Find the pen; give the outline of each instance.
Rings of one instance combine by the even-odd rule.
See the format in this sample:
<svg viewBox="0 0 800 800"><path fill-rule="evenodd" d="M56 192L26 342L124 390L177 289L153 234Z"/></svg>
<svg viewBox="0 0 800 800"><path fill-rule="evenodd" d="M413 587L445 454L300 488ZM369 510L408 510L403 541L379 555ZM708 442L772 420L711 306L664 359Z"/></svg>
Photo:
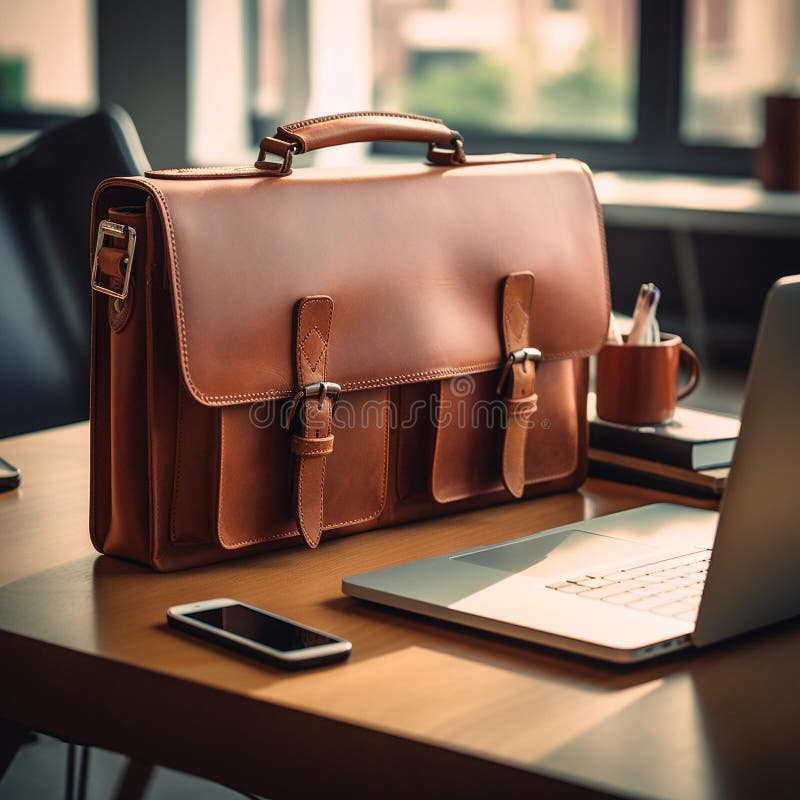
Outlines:
<svg viewBox="0 0 800 800"><path fill-rule="evenodd" d="M652 294L650 298L649 317L650 322L649 329L649 342L654 345L659 343L660 339L660 328L656 317L656 313L661 294L659 289L652 284L650 284L652 287Z"/></svg>
<svg viewBox="0 0 800 800"><path fill-rule="evenodd" d="M617 345L624 345L624 340L620 332L615 318L612 311L609 318L609 326L607 336L607 341Z"/></svg>
<svg viewBox="0 0 800 800"><path fill-rule="evenodd" d="M653 324L655 312L660 298L660 291L652 282L641 285L637 298L634 310L631 330L628 336L627 343L637 345L654 344L653 333Z"/></svg>

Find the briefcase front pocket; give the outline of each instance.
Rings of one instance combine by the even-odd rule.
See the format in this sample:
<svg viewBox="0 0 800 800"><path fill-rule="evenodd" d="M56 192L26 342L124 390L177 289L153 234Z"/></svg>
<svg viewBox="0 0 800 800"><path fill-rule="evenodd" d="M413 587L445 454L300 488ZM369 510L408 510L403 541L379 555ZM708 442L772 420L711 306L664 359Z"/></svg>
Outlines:
<svg viewBox="0 0 800 800"><path fill-rule="evenodd" d="M236 550L250 546L285 543L300 540L292 502L295 493L291 439L287 424L291 401L275 400L222 408L209 408L199 404L183 390L179 407L170 535L171 543L181 546L216 543L226 550ZM389 389L351 393L336 405L334 416L335 448L326 458L324 531L356 529L379 517L386 503L389 460L390 416Z"/></svg>
<svg viewBox="0 0 800 800"><path fill-rule="evenodd" d="M503 438L511 422L504 402L497 392L499 371L474 375L466 375L439 382L435 414L435 440L431 469L431 496L439 503L443 504L503 491L502 458ZM537 368L536 384L537 406L524 422L526 429L524 448L524 486L527 491L538 485L557 482L578 475L585 445L585 429L579 407L586 392L586 359L569 359L541 364Z"/></svg>
<svg viewBox="0 0 800 800"><path fill-rule="evenodd" d="M270 402L227 408L221 412L220 441L220 468L218 489L217 536L220 546L231 550L253 545L290 539L300 540L291 500L295 493L290 437L286 427L287 401ZM364 526L382 513L386 502L389 461L390 422L388 388L352 393L338 402L334 410L333 425L335 440L333 452L325 457L324 506L323 530L327 532Z"/></svg>

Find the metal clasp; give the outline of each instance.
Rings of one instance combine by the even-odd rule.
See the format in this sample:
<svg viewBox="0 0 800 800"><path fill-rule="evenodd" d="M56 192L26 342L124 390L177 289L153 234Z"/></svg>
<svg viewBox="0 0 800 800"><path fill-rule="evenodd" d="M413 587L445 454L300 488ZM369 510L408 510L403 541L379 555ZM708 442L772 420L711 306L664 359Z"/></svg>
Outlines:
<svg viewBox="0 0 800 800"><path fill-rule="evenodd" d="M522 363L523 367L523 371L527 371L527 361L538 362L542 357L542 353L538 348L532 347L526 347L510 352L505 363L500 379L497 386L497 394L501 395L510 371L514 364Z"/></svg>
<svg viewBox="0 0 800 800"><path fill-rule="evenodd" d="M338 399L342 390L340 385L334 382L323 381L305 385L301 391L305 398L318 397L318 408L322 408L325 398L329 396L334 404Z"/></svg>
<svg viewBox="0 0 800 800"><path fill-rule="evenodd" d="M451 143L453 149L449 150L434 143L429 143L428 148L428 160L435 164L442 164L441 159L436 157L445 157L452 165L463 164L467 161L464 149L464 141L457 132L453 132Z"/></svg>
<svg viewBox="0 0 800 800"><path fill-rule="evenodd" d="M283 157L282 163L272 162L267 162L266 157L270 152L262 147L259 151L258 157L254 165L255 168L261 169L268 173L273 173L280 176L290 174L292 170L293 155L297 153L297 144L291 144L286 151Z"/></svg>
<svg viewBox="0 0 800 800"><path fill-rule="evenodd" d="M296 415L300 402L304 399L317 398L318 409L321 410L326 398L330 397L332 404L335 404L338 400L342 390L338 383L327 381L323 381L305 385L296 395L293 400L288 419L288 427L290 428Z"/></svg>
<svg viewBox="0 0 800 800"><path fill-rule="evenodd" d="M122 300L126 300L129 290L133 259L136 242L136 231L133 227L120 224L108 220L104 220L99 223L91 277L91 288L96 291ZM122 290L118 290L105 286L100 281L99 257L107 235L117 238L126 238L126 247L127 253L123 263L125 267Z"/></svg>

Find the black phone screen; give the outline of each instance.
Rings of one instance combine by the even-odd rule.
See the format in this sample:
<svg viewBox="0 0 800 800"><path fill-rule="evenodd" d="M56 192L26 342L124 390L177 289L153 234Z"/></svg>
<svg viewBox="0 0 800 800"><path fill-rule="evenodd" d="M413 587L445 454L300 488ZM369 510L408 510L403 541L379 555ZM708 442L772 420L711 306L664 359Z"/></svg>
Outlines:
<svg viewBox="0 0 800 800"><path fill-rule="evenodd" d="M259 644L284 652L304 649L337 642L338 640L306 629L242 605L234 605L189 613L185 616L222 630L253 641Z"/></svg>

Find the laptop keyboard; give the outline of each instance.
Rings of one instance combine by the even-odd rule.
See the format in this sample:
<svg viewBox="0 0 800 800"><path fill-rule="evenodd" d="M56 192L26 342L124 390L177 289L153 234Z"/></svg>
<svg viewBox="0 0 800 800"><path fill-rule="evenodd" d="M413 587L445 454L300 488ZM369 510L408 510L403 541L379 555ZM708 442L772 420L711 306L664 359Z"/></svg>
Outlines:
<svg viewBox="0 0 800 800"><path fill-rule="evenodd" d="M698 613L712 550L703 550L684 555L615 570L600 570L560 581L546 587L557 591L689 621L695 621Z"/></svg>

